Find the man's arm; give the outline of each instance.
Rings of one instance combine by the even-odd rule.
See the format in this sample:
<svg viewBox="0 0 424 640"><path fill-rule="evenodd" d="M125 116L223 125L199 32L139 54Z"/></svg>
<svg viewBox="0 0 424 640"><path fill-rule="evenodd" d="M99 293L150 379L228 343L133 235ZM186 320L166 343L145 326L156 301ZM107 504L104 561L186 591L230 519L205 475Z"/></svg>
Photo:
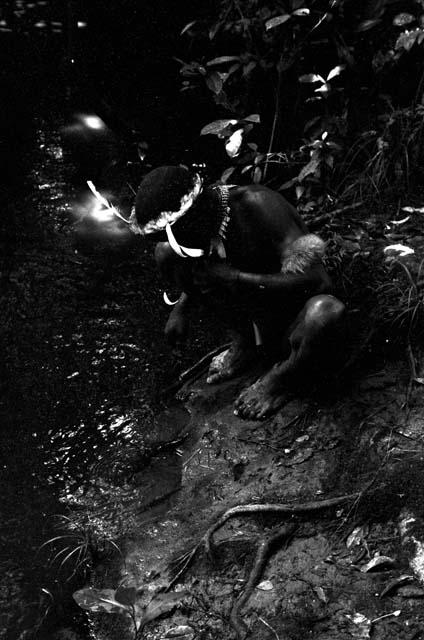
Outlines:
<svg viewBox="0 0 424 640"><path fill-rule="evenodd" d="M241 271L223 262L208 264L206 268L207 277L212 281L232 287L238 288L245 291L271 291L280 292L286 295L301 293L303 294L308 293L312 294L322 287L330 285L330 281L322 267L318 265L309 268L302 273L284 273L280 272L268 274L260 274Z"/></svg>

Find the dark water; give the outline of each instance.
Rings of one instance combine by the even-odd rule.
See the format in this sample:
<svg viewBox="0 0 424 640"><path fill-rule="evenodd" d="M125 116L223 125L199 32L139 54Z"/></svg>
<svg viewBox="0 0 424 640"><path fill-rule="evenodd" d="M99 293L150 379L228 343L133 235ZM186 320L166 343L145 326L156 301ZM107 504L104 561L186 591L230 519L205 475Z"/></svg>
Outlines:
<svg viewBox="0 0 424 640"><path fill-rule="evenodd" d="M144 109L115 108L104 79L97 84L90 73L91 59L85 67L69 68L70 45L66 35L65 3L11 2L3 6L0 15L0 38L4 38L2 78L8 91L3 92L0 129L1 203L1 305L0 336L2 349L0 462L2 495L0 521L1 556L0 638L52 638L59 628L75 629L84 638L90 634L84 618L69 595L83 582L94 554L113 553L125 526L125 504L130 512L132 502L171 490L178 480L178 460L173 449L162 452L161 445L178 441L178 431L186 417L157 419L164 407L154 400L158 392L214 341L205 339L202 327L183 357L170 351L163 343L162 330L167 311L162 302L162 289L151 260L152 246L133 241L111 218L92 216L94 204L83 182L91 178L128 212L134 186L147 167L140 163L134 146L150 130L148 162L197 159L202 150L190 148L191 134L166 107L153 114L152 103L161 103L156 74L146 85ZM102 130L84 125L84 116L102 117ZM118 85L115 78L116 96L125 91L126 81ZM133 480L144 473L144 488ZM87 46L82 35L79 44ZM81 19L87 20L87 8Z"/></svg>

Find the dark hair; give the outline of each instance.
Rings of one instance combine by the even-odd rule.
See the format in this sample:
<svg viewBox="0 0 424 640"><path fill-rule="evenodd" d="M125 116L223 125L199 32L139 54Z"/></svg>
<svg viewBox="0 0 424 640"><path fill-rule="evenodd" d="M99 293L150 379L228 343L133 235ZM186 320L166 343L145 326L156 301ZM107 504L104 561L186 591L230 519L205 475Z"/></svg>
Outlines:
<svg viewBox="0 0 424 640"><path fill-rule="evenodd" d="M137 221L141 227L151 220L157 218L162 211L179 211L181 198L193 188L194 184L194 176L185 166L163 166L155 169L148 173L143 179L138 189L135 202L135 209Z"/></svg>

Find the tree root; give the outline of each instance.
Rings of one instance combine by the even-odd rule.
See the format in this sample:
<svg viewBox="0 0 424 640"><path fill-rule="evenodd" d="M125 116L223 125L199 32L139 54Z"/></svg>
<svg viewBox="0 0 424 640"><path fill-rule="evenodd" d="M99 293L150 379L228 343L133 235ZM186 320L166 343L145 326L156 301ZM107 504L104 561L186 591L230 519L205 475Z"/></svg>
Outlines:
<svg viewBox="0 0 424 640"><path fill-rule="evenodd" d="M212 535L227 522L230 518L241 515L247 515L257 513L277 513L285 515L293 515L312 512L337 506L347 502L355 500L361 496L363 492L354 493L328 499L295 504L291 503L285 504L280 504L268 503L240 505L229 509L208 529L202 540L204 544L206 553L211 556L212 546Z"/></svg>
<svg viewBox="0 0 424 640"><path fill-rule="evenodd" d="M292 535L296 528L295 523L290 523L284 525L271 535L262 539L258 547L254 564L249 576L245 589L232 608L230 616L230 623L236 633L239 640L243 640L246 636L248 631L247 627L240 617L242 608L246 605L256 585L259 581L265 568L269 556L274 546L282 540L287 538Z"/></svg>
<svg viewBox="0 0 424 640"><path fill-rule="evenodd" d="M177 583L187 570L201 546L204 546L206 553L212 558L212 535L231 518L237 516L259 513L277 513L290 516L314 512L338 506L348 502L358 500L366 491L362 491L337 497L316 501L295 504L291 503L283 504L267 503L240 505L229 509L209 528L197 544L189 551L178 558L175 562L176 573L166 588L167 592ZM244 593L235 604L231 613L230 621L237 634L239 639L244 638L246 634L245 624L239 620L239 613L241 609L247 602L256 583L264 570L270 549L282 538L287 537L292 533L295 527L292 522L284 525L274 534L260 543L257 553L255 562Z"/></svg>

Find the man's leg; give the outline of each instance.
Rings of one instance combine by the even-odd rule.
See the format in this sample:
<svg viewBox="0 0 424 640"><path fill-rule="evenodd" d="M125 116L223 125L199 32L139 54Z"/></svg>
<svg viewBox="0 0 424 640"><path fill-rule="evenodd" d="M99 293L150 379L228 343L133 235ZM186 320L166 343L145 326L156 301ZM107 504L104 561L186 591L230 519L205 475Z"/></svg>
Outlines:
<svg viewBox="0 0 424 640"><path fill-rule="evenodd" d="M239 331L231 331L231 335L232 341L230 347L213 358L210 364L206 380L208 384L215 384L234 377L243 371L253 362L258 358L258 355L254 338L254 333L253 328L250 324Z"/></svg>
<svg viewBox="0 0 424 640"><path fill-rule="evenodd" d="M235 413L246 419L263 419L275 411L286 402L288 395L288 385L298 385L301 381L310 380L314 373L328 365L328 360L334 358L336 349L342 333L344 313L345 308L342 302L330 295L318 295L308 300L290 328L288 337L290 352L288 358L274 365L269 371L241 393L235 404Z"/></svg>

